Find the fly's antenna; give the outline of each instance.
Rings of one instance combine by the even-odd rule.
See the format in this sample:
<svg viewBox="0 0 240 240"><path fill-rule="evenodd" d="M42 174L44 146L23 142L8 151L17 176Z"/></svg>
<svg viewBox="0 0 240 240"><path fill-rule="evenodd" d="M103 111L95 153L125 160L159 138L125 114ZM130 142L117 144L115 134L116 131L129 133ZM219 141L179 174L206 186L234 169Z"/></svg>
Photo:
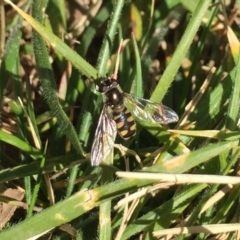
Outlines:
<svg viewBox="0 0 240 240"><path fill-rule="evenodd" d="M117 80L117 75L119 68L120 58L120 54L123 50L124 46L123 43L123 39L121 39L120 44L118 49L116 62L113 77L112 75L112 79Z"/></svg>

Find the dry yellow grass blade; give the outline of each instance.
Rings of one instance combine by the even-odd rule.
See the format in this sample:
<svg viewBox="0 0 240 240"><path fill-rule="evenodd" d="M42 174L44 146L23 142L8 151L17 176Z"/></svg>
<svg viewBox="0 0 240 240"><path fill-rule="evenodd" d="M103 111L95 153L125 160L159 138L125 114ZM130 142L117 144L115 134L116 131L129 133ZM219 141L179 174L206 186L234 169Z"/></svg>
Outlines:
<svg viewBox="0 0 240 240"><path fill-rule="evenodd" d="M228 232L235 232L239 231L240 227L240 224L213 224L211 225L206 225L187 227L182 227L167 229L162 230L153 232L153 236L157 237L165 235L171 235L188 234L199 233L216 234Z"/></svg>
<svg viewBox="0 0 240 240"><path fill-rule="evenodd" d="M116 172L117 177L136 179L154 180L158 180L162 182L172 182L176 184L194 184L198 183L217 184L240 184L240 178L238 177L229 176L213 175L192 174L179 174L159 173L146 173L126 172Z"/></svg>

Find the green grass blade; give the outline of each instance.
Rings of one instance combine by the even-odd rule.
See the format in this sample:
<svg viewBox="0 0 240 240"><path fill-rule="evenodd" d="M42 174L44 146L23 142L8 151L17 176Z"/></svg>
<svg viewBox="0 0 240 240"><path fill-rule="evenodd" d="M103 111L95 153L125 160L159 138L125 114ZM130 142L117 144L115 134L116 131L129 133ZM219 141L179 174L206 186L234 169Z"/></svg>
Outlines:
<svg viewBox="0 0 240 240"><path fill-rule="evenodd" d="M11 239L10 236L15 236L15 232L19 232L19 238L26 239L49 230L64 223L68 222L77 217L89 211L103 202L109 200L127 192L131 189L132 191L145 186L153 184L156 181L152 181L143 179L138 180L132 179L122 179L92 190L82 191L47 209L41 213L32 217L32 218L24 221L13 227L9 230L6 230L0 233L0 238L5 239ZM163 166L153 166L145 169L148 173L149 171L156 172L160 171L162 172L181 173L190 170L191 168L209 160L213 157L219 154L237 146L239 142L226 142L213 144L202 149L196 150L189 154L177 157L167 162L163 163ZM180 165L177 164L178 159L180 159ZM47 217L48 221L45 221Z"/></svg>
<svg viewBox="0 0 240 240"><path fill-rule="evenodd" d="M17 179L38 174L38 172L40 165L41 161L36 161L34 162L17 166L9 169L5 169L0 171L0 183ZM76 155L72 155L67 158L64 156L51 159L48 159L48 160L45 165L43 171L43 173L55 173L59 171L61 171L65 168L69 168L78 164L81 164L86 163L87 160L73 161L76 159ZM4 156L2 158L4 161ZM44 157L43 154L42 157Z"/></svg>
<svg viewBox="0 0 240 240"><path fill-rule="evenodd" d="M72 144L76 151L83 155L85 154L81 146L74 128L63 110L60 105L56 92L56 85L48 58L48 52L46 48L45 44L43 40L37 33L33 33L33 43L35 51L35 56L37 64L39 77L41 80L45 98L53 114L57 119L59 125L61 129L71 141ZM42 16L38 13L41 13L40 8L41 10L41 6L36 3L33 6L33 13L37 18L42 19Z"/></svg>
<svg viewBox="0 0 240 240"><path fill-rule="evenodd" d="M136 63L135 64L135 70L134 72L136 73L135 80L135 91L133 91L135 96L139 97L143 97L143 86L142 75L141 62L140 55L136 40L134 35L132 33L132 39Z"/></svg>
<svg viewBox="0 0 240 240"><path fill-rule="evenodd" d="M230 130L235 130L238 122L239 120L239 112L240 92L240 68L239 70L240 62L240 45L238 41L235 47L235 48L239 47L238 51L234 52L232 49L233 58L235 59L236 64L235 71L232 71L230 74L233 80L232 92L231 95L228 109L226 119L226 128ZM234 34L230 28L228 28L228 34L229 42L233 44L231 41L231 37L232 38L236 39L238 37L234 36L230 36ZM232 48L233 50L233 45Z"/></svg>
<svg viewBox="0 0 240 240"><path fill-rule="evenodd" d="M124 1L122 0L118 0L120 1L115 2L112 14L111 14L108 27L99 55L97 64L97 68L99 73L99 76L106 76L107 70L107 61L109 60L110 52L113 46L114 39L118 23L121 15L122 9L124 5Z"/></svg>
<svg viewBox="0 0 240 240"><path fill-rule="evenodd" d="M34 29L37 32L47 41L51 44L51 46L55 49L60 53L76 67L79 71L85 75L90 78L97 78L97 71L86 61L81 57L66 44L63 42L56 36L45 27L29 15L24 12L10 1L8 0L4 0L8 3L30 24Z"/></svg>
<svg viewBox="0 0 240 240"><path fill-rule="evenodd" d="M0 130L0 139L1 141L9 144L16 147L22 151L26 152L28 154L34 159L36 160L37 159L42 158L43 154L41 151L35 148L24 141L15 136L12 135L4 132L5 131Z"/></svg>
<svg viewBox="0 0 240 240"><path fill-rule="evenodd" d="M169 87L174 79L174 77L176 74L193 40L193 39L197 32L202 22L204 16L211 2L210 0L206 0L204 1L199 1L197 6L192 16L192 18L187 27L178 45L178 46L173 55L171 61L165 71L152 95L150 100L154 101L155 102L161 102Z"/></svg>

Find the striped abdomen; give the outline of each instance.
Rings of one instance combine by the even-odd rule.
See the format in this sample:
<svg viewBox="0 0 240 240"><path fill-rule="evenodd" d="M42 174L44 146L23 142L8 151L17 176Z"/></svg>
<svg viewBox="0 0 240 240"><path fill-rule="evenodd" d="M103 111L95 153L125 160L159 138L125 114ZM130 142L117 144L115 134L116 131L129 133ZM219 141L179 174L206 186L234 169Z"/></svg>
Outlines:
<svg viewBox="0 0 240 240"><path fill-rule="evenodd" d="M122 111L119 111L113 110L113 118L116 123L119 135L125 140L127 140L134 136L136 133L136 125L135 121L132 116L132 115L129 111L124 105L121 110Z"/></svg>

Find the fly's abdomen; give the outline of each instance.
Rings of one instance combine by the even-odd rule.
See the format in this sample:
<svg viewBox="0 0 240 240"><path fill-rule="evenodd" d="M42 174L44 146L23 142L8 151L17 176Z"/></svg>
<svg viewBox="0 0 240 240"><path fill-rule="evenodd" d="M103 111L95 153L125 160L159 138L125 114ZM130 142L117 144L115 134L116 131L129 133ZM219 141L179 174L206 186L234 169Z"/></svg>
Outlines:
<svg viewBox="0 0 240 240"><path fill-rule="evenodd" d="M122 111L113 111L113 118L116 123L119 135L125 140L127 140L134 136L136 133L136 125L135 121L132 116L132 115L126 107L124 107Z"/></svg>

